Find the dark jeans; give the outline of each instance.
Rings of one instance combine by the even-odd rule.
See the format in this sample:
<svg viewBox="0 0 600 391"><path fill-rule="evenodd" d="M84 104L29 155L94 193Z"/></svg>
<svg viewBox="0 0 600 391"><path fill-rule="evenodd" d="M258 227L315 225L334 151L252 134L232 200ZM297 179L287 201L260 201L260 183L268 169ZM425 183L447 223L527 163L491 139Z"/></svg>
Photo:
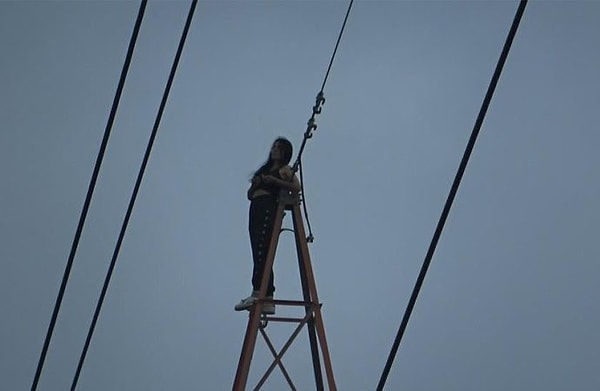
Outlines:
<svg viewBox="0 0 600 391"><path fill-rule="evenodd" d="M277 207L277 202L275 197L267 195L263 195L252 199L249 214L249 232L254 266L253 269L252 283L254 291L259 291L265 267L266 259L273 231L274 220ZM275 289L273 273L271 269L266 296L272 296Z"/></svg>

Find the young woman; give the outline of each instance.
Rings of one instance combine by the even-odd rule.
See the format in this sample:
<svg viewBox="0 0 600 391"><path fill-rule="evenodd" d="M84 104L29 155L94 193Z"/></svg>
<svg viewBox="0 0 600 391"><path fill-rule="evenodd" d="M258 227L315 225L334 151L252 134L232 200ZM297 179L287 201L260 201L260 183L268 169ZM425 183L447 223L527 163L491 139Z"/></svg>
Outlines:
<svg viewBox="0 0 600 391"><path fill-rule="evenodd" d="M252 283L253 289L252 294L235 305L235 311L249 310L257 299L261 284L265 266L266 258L272 236L275 213L277 206L277 196L282 189L294 192L300 191L300 183L288 164L291 160L293 149L289 140L281 137L276 139L272 145L268 159L254 174L251 180L251 185L247 193L247 197L251 201L249 215L249 232L254 266L253 267ZM275 288L273 274L271 270L266 293L266 298L272 300ZM269 303L263 305L262 313L275 314L275 306Z"/></svg>

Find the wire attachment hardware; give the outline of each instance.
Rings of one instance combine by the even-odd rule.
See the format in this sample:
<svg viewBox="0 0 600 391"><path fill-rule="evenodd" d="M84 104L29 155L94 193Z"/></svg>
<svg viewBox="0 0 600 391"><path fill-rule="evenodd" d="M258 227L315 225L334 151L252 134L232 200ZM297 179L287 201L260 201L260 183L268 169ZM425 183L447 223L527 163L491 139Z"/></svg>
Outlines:
<svg viewBox="0 0 600 391"><path fill-rule="evenodd" d="M311 117L307 123L307 129L305 135L306 139L312 138L313 136L312 132L316 130L318 126L317 125L314 117Z"/></svg>
<svg viewBox="0 0 600 391"><path fill-rule="evenodd" d="M317 96L316 99L316 103L314 107L313 105L313 114L320 114L322 110L322 106L325 102L327 100L325 100L323 91L320 91Z"/></svg>
<svg viewBox="0 0 600 391"><path fill-rule="evenodd" d="M315 104L312 109L312 114L310 118L307 123L307 128L305 134L305 140L313 137L312 132L316 130L318 126L315 121L315 116L322 112L322 106L325 102L324 94L321 90L317 95L315 100Z"/></svg>
<svg viewBox="0 0 600 391"><path fill-rule="evenodd" d="M317 95L315 99L315 104L312 108L312 114L307 123L307 127L299 150L297 158L292 168L293 172L296 173L300 164L301 157L307 142L307 140L313 137L313 132L319 127L316 123L315 117L322 112L322 107L326 100L324 96L323 89Z"/></svg>

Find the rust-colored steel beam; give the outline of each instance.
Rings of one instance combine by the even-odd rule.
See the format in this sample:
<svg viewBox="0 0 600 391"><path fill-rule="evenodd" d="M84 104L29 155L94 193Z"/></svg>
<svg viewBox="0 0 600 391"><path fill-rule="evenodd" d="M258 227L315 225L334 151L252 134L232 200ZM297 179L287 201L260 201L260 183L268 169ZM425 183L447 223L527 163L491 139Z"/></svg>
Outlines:
<svg viewBox="0 0 600 391"><path fill-rule="evenodd" d="M258 302L254 304L251 310L242 349L234 382L233 391L244 391L246 386L251 361L255 346L263 303L266 295L267 285L269 278L269 274L273 265L280 231L283 219L284 205L280 203L277 209L274 222L273 233L267 255L265 267L265 272L262 279Z"/></svg>

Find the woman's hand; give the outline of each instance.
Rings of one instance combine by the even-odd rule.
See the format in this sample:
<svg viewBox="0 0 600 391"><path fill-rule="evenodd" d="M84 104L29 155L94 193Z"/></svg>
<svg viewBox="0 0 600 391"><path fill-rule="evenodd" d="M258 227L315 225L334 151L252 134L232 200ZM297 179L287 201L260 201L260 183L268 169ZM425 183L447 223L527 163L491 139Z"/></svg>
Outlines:
<svg viewBox="0 0 600 391"><path fill-rule="evenodd" d="M271 175L261 175L261 181L266 184L270 184L277 183L277 178Z"/></svg>
<svg viewBox="0 0 600 391"><path fill-rule="evenodd" d="M293 174L291 167L287 165L285 165L279 169L279 173L282 179L288 181L292 178Z"/></svg>

